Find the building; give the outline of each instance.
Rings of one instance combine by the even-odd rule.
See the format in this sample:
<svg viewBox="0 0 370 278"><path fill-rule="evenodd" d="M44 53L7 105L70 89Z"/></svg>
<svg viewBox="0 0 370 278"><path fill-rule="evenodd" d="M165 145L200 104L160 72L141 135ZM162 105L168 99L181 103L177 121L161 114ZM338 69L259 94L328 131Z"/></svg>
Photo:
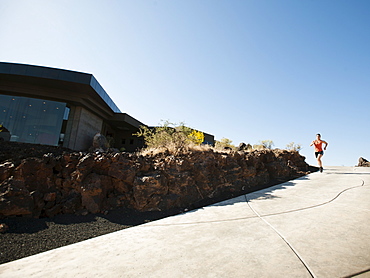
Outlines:
<svg viewBox="0 0 370 278"><path fill-rule="evenodd" d="M132 152L144 146L143 139L133 135L143 123L126 113L122 113L92 74L78 72L60 69L30 65L0 62L0 129L8 130L10 141L52 145L59 145L75 150L86 150L91 146L93 137L97 132L105 135L113 147ZM205 133L206 142L210 144L214 144L214 136ZM0 135L0 139L7 138Z"/></svg>

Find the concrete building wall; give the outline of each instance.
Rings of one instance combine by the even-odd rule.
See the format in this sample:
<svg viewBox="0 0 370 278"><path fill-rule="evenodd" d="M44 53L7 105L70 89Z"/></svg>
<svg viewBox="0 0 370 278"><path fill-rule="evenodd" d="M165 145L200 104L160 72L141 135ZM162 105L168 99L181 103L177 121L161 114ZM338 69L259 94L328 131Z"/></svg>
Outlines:
<svg viewBox="0 0 370 278"><path fill-rule="evenodd" d="M80 106L73 106L70 111L69 118L67 124L65 137L64 141L63 146L71 149L84 151L91 147L94 135L101 132L102 127L103 123L103 119L100 118L91 112L87 110Z"/></svg>

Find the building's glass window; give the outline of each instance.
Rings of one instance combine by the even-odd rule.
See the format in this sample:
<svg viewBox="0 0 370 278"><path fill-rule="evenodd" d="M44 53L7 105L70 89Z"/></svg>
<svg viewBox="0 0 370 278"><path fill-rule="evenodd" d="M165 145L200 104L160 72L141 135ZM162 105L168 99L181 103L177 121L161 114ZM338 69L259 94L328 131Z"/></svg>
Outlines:
<svg viewBox="0 0 370 278"><path fill-rule="evenodd" d="M10 141L51 145L58 145L63 120L68 118L69 109L66 109L66 103L31 98L0 95L0 122L10 133Z"/></svg>

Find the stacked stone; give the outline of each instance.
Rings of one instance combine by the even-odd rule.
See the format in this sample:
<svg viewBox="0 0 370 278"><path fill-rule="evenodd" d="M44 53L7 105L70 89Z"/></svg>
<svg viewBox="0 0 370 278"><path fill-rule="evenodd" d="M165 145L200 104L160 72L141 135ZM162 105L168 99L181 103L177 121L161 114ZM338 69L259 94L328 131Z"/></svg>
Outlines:
<svg viewBox="0 0 370 278"><path fill-rule="evenodd" d="M82 214L103 212L120 207L126 207L139 211L168 210L174 208L190 208L203 200L214 198L222 198L240 194L246 191L266 185L277 179L287 180L307 174L308 168L304 157L295 151L275 150L224 152L210 151L195 151L177 155L162 153L145 156L126 153L93 152L89 153L69 152L56 155L52 153L46 154L40 158L31 157L24 159L17 165L10 161L0 163L0 218L15 216L51 217L57 214L68 213Z"/></svg>

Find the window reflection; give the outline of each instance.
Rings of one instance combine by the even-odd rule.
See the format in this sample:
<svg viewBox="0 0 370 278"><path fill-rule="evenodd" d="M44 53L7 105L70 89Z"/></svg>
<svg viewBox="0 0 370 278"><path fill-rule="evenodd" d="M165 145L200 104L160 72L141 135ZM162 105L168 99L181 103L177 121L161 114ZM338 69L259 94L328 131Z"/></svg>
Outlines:
<svg viewBox="0 0 370 278"><path fill-rule="evenodd" d="M29 98L0 95L0 124L8 130L10 134L10 141L15 141L29 143L53 145L58 145L63 120L68 118L69 109L66 109L66 103Z"/></svg>

